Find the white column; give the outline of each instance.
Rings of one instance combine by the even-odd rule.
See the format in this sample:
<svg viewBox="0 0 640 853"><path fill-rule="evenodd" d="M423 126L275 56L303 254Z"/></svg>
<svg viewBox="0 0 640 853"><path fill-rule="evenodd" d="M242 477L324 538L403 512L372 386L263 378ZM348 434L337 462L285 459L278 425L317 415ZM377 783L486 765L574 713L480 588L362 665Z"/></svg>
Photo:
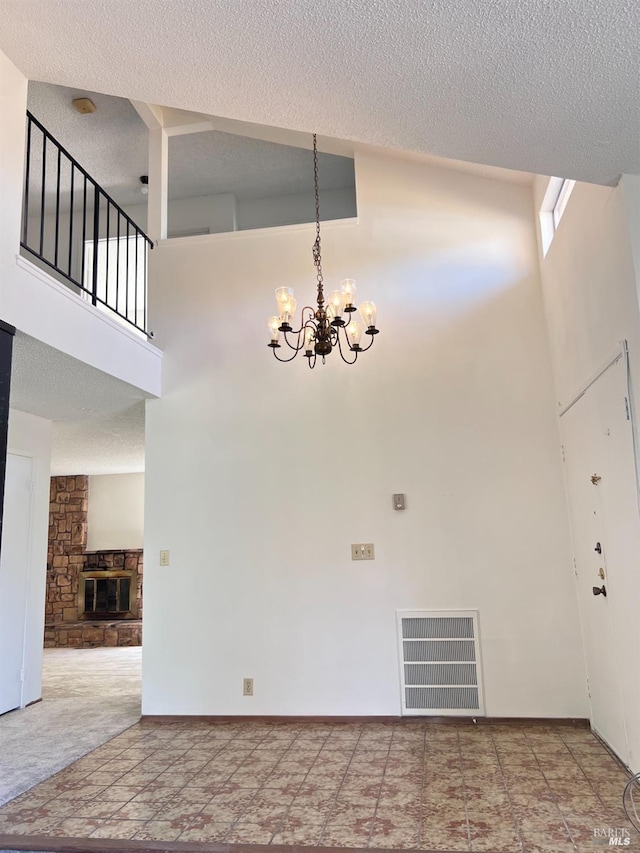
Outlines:
<svg viewBox="0 0 640 853"><path fill-rule="evenodd" d="M150 237L154 242L167 238L168 173L168 137L166 132L162 127L149 130L149 180L147 230Z"/></svg>

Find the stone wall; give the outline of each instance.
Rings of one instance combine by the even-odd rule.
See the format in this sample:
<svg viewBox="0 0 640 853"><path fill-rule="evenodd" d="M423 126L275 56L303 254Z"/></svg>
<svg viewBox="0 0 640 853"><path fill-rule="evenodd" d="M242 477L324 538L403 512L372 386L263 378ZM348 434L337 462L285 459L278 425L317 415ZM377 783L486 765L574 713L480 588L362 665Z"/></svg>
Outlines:
<svg viewBox="0 0 640 853"><path fill-rule="evenodd" d="M70 477L51 477L50 494L49 541L47 564L47 586L45 612L46 625L78 620L77 604L78 576L84 564L87 538L88 477L84 475Z"/></svg>
<svg viewBox="0 0 640 853"><path fill-rule="evenodd" d="M142 642L142 620L120 620L115 622L89 622L61 623L45 626L44 647L49 648L55 647L82 648L87 648L109 646L139 646Z"/></svg>
<svg viewBox="0 0 640 853"><path fill-rule="evenodd" d="M141 549L113 550L86 553L87 515L89 491L88 476L79 475L71 477L51 477L50 496L49 541L47 565L47 583L45 613L45 647L62 647L84 648L102 646L128 646L141 644L143 553ZM137 585L132 609L133 619L87 621L78 610L79 575L85 569L116 570L123 569L137 572Z"/></svg>

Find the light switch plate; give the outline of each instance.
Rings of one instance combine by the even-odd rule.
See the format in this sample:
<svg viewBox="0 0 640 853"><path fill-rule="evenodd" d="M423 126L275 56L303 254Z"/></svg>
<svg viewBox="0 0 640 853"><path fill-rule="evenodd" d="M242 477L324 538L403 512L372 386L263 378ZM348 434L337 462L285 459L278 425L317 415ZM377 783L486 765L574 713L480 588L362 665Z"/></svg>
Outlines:
<svg viewBox="0 0 640 853"><path fill-rule="evenodd" d="M358 543L351 545L351 552L352 560L375 560L374 543Z"/></svg>
<svg viewBox="0 0 640 853"><path fill-rule="evenodd" d="M393 504L395 510L404 510L406 507L406 503L405 496L403 493L393 494Z"/></svg>

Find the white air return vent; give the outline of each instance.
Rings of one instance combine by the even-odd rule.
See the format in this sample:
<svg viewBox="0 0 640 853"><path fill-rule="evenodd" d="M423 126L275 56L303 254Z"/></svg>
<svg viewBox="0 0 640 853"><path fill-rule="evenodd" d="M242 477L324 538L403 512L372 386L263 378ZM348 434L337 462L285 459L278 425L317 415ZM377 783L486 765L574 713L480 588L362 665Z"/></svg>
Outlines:
<svg viewBox="0 0 640 853"><path fill-rule="evenodd" d="M477 611L466 610L462 611L397 611L399 639L403 715L484 715L484 701L481 678Z"/></svg>

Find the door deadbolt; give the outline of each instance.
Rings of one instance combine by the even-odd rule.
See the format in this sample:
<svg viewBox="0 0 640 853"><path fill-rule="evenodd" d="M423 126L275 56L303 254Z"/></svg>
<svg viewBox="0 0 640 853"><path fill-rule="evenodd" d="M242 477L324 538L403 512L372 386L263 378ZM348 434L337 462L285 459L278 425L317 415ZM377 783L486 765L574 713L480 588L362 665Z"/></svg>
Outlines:
<svg viewBox="0 0 640 853"><path fill-rule="evenodd" d="M601 554L602 552L602 547L600 542L597 542L594 549L598 554Z"/></svg>
<svg viewBox="0 0 640 853"><path fill-rule="evenodd" d="M600 567L598 571L598 575L602 581L603 580L605 579L605 573L604 568Z"/></svg>
<svg viewBox="0 0 640 853"><path fill-rule="evenodd" d="M605 597L607 596L606 588L604 584L603 583L602 587L598 587L594 586L592 589L594 597L595 596L601 595Z"/></svg>

